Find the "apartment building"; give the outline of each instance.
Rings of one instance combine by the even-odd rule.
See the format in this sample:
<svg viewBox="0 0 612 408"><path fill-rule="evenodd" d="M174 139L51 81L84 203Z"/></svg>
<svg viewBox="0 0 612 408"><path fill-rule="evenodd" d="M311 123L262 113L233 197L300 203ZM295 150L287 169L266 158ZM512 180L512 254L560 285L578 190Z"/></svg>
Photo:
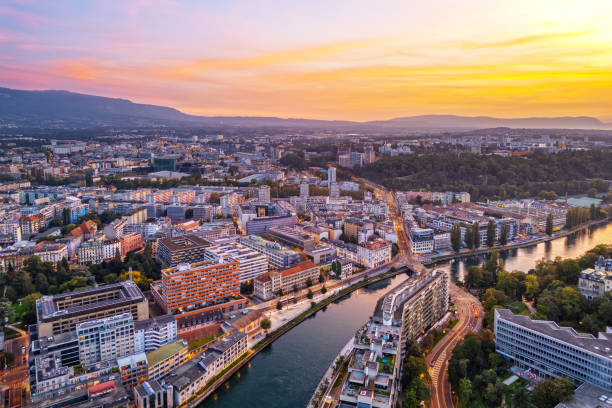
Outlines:
<svg viewBox="0 0 612 408"><path fill-rule="evenodd" d="M101 361L113 360L133 353L135 352L134 331L134 321L131 313L122 313L122 314L76 324L76 330L79 346L79 354L81 363L87 365L91 365Z"/></svg>
<svg viewBox="0 0 612 408"><path fill-rule="evenodd" d="M134 233L130 233L132 234L127 234L122 237L120 241L120 245L121 257L124 258L128 253L139 250L143 248L143 243L141 235Z"/></svg>
<svg viewBox="0 0 612 408"><path fill-rule="evenodd" d="M612 393L612 378L609 371L612 366L612 332L609 328L597 337L590 334L578 333L571 327L561 327L551 321L533 320L526 316L513 314L509 309L496 309L494 325L496 351L513 362L516 366L541 378L554 377L568 377L576 383L589 383Z"/></svg>
<svg viewBox="0 0 612 408"><path fill-rule="evenodd" d="M230 365L247 351L247 335L242 332L233 331L222 339L211 345L199 360L193 360L178 368L173 375L166 378L165 382L173 387L174 394L174 405L178 406L184 403L190 398L213 377Z"/></svg>
<svg viewBox="0 0 612 408"><path fill-rule="evenodd" d="M18 242L22 240L21 228L18 220L5 220L0 223L0 235L10 235L12 243Z"/></svg>
<svg viewBox="0 0 612 408"><path fill-rule="evenodd" d="M343 226L343 232L346 238L347 239L357 241L361 230L369 230L374 231L374 225L372 222L364 221L356 218L348 217L344 219Z"/></svg>
<svg viewBox="0 0 612 408"><path fill-rule="evenodd" d="M301 261L302 257L298 252L284 248L278 243L266 240L258 236L251 235L246 237L239 237L239 243L247 247L259 252L268 258L268 262L274 267L278 269L285 269Z"/></svg>
<svg viewBox="0 0 612 408"><path fill-rule="evenodd" d="M416 254L430 253L434 251L434 230L429 228L411 228L408 235L411 247L411 253Z"/></svg>
<svg viewBox="0 0 612 408"><path fill-rule="evenodd" d="M368 242L363 244L357 245L357 253L358 263L369 268L374 268L385 264L391 261L392 249L392 244L391 242L379 239L379 240Z"/></svg>
<svg viewBox="0 0 612 408"><path fill-rule="evenodd" d="M173 408L174 406L173 392L172 387L168 384L159 383L157 380L148 380L139 385L135 386L133 390L134 403L136 408Z"/></svg>
<svg viewBox="0 0 612 408"><path fill-rule="evenodd" d="M250 281L263 274L268 271L268 260L265 255L257 251L232 240L219 240L206 249L206 258L213 260L218 260L222 258L231 258L239 261L240 282Z"/></svg>
<svg viewBox="0 0 612 408"><path fill-rule="evenodd" d="M147 210L144 208L138 208L131 210L122 217L126 220L128 224L133 224L144 223L147 219Z"/></svg>
<svg viewBox="0 0 612 408"><path fill-rule="evenodd" d="M45 222L43 214L35 214L29 216L23 217L19 220L21 231L21 235L25 237L29 237L29 236L37 233L45 227Z"/></svg>
<svg viewBox="0 0 612 408"><path fill-rule="evenodd" d="M411 339L415 339L424 331L431 327L447 313L449 303L448 282L449 278L447 271L437 270L424 277L415 277L411 278L392 290L379 300L376 307L375 316L384 326L400 326L402 342Z"/></svg>
<svg viewBox="0 0 612 408"><path fill-rule="evenodd" d="M206 259L206 248L212 244L209 241L194 234L187 234L181 236L162 239L159 242L156 257L159 262L168 267L174 267L182 263L194 263L202 261Z"/></svg>
<svg viewBox="0 0 612 408"><path fill-rule="evenodd" d="M592 299L596 297L601 296L606 292L612 290L612 259L605 259L601 256L595 263L593 268L587 268L580 273L578 287L582 295L588 299Z"/></svg>
<svg viewBox="0 0 612 408"><path fill-rule="evenodd" d="M113 259L117 254L121 254L121 241L114 239L109 240L97 241L92 240L83 242L77 251L77 263L83 265L87 265L100 263L104 261Z"/></svg>
<svg viewBox="0 0 612 408"><path fill-rule="evenodd" d="M166 344L176 341L178 338L178 332L177 321L174 315L166 314L148 319L134 322L134 334L135 352L143 352L148 353Z"/></svg>
<svg viewBox="0 0 612 408"><path fill-rule="evenodd" d="M34 247L34 255L38 256L43 262L49 262L54 263L60 262L64 258L68 259L68 249L66 245L62 243L55 243L47 242L43 241Z"/></svg>
<svg viewBox="0 0 612 408"><path fill-rule="evenodd" d="M75 331L78 323L104 318L110 315L118 315L126 312L131 314L134 320L143 320L148 319L148 302L136 284L131 281L125 281L118 283L90 288L79 291L41 297L36 303L38 326L38 332L39 338L52 336Z"/></svg>
<svg viewBox="0 0 612 408"><path fill-rule="evenodd" d="M117 359L117 364L119 368L120 382L123 387L130 389L147 381L148 377L148 361L145 353L138 353Z"/></svg>
<svg viewBox="0 0 612 408"><path fill-rule="evenodd" d="M313 284L318 281L320 273L319 267L309 260L304 261L293 267L278 271L271 271L257 277L254 281L254 295L263 300L267 300L271 299L280 291L286 294L292 292L296 287L300 289L306 287L309 280Z"/></svg>
<svg viewBox="0 0 612 408"><path fill-rule="evenodd" d="M187 359L188 347L188 343L185 341L180 339L164 345L146 354L146 356L148 363L148 379L153 380L160 379L171 373L177 368L185 363Z"/></svg>
<svg viewBox="0 0 612 408"><path fill-rule="evenodd" d="M231 258L221 258L216 261L209 260L191 264L180 264L176 267L165 269L161 271L162 278L159 286L152 286L152 293L155 299L166 313L185 308L189 309L199 305L210 304L223 299L240 294L239 262Z"/></svg>

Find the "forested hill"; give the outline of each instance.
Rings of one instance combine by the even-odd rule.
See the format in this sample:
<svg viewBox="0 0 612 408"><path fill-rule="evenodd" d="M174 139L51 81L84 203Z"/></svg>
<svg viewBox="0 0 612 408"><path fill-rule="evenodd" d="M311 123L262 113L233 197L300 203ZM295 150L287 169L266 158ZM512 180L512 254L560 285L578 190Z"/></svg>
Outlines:
<svg viewBox="0 0 612 408"><path fill-rule="evenodd" d="M395 156L396 157L383 156L373 163L354 170L356 174L396 190L413 190L426 189L432 191L466 191L471 194L472 200L518 198L525 198L539 195L552 196L551 191L560 196L586 193L594 187L600 193L608 190L607 183L600 181L590 181L586 179L612 179L612 159L608 150L586 151L564 152L553 154L539 152L523 157L504 157L496 155L479 155L468 153L431 153Z"/></svg>

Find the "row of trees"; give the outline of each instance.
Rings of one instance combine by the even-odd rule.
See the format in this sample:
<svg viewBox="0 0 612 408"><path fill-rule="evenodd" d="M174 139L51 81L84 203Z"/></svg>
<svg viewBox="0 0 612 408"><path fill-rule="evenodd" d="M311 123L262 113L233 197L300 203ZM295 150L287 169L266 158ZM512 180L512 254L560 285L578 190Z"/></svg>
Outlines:
<svg viewBox="0 0 612 408"><path fill-rule="evenodd" d="M463 242L470 250L480 248L482 243L481 244L480 226L478 222L473 223L475 224L467 224L455 223L452 228L450 233L451 245L455 252L460 252ZM491 248L495 245L497 233L497 227L494 220L490 219L487 226L487 232L486 245ZM499 245L508 245L509 228L506 222L503 222L500 229L499 240ZM465 231L462 238L462 230L466 230Z"/></svg>

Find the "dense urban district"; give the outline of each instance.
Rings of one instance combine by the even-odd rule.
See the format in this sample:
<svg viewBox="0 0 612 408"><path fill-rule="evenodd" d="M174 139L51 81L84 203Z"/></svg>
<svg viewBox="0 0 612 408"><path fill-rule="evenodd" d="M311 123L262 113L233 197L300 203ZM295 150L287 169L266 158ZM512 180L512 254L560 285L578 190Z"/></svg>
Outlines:
<svg viewBox="0 0 612 408"><path fill-rule="evenodd" d="M598 246L576 259L542 260L530 271L506 271L502 252L556 239L609 222L612 215L612 140L608 133L571 130L490 129L442 133L378 134L283 128L195 128L63 129L57 123L52 130L5 127L0 135L0 371L0 407L127 407L150 408L195 407L209 397L255 355L318 310L368 284L400 274L405 279L382 296L368 318L331 363L308 404L312 407L538 407L606 406L612 404L612 244ZM483 255L484 263L470 267L463 280L456 282L440 262Z"/></svg>

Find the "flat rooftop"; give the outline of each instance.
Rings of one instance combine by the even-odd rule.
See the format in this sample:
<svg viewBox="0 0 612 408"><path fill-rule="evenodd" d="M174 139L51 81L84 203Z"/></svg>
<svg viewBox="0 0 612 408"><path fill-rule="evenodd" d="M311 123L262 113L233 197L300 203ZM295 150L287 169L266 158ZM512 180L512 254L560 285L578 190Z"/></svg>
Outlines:
<svg viewBox="0 0 612 408"><path fill-rule="evenodd" d="M125 304L136 303L145 301L144 296L140 290L134 282L128 280L114 284L104 285L72 292L49 296L43 296L37 303L38 315L40 320L47 321L57 319L64 317L77 316L101 308L108 308ZM112 298L107 299L99 302L87 303L65 307L60 305L65 302L78 301L79 299L108 293L112 293Z"/></svg>
<svg viewBox="0 0 612 408"><path fill-rule="evenodd" d="M574 328L558 326L554 321L532 320L527 316L514 314L509 309L496 309L495 314L504 320L528 330L534 332L550 337L583 350L603 357L608 359L612 359L612 332L601 332L597 338L591 334L575 332Z"/></svg>
<svg viewBox="0 0 612 408"><path fill-rule="evenodd" d="M177 341L164 345L146 355L149 366L149 368L172 356L179 353L183 349L187 348L187 343L182 340L177 340Z"/></svg>

